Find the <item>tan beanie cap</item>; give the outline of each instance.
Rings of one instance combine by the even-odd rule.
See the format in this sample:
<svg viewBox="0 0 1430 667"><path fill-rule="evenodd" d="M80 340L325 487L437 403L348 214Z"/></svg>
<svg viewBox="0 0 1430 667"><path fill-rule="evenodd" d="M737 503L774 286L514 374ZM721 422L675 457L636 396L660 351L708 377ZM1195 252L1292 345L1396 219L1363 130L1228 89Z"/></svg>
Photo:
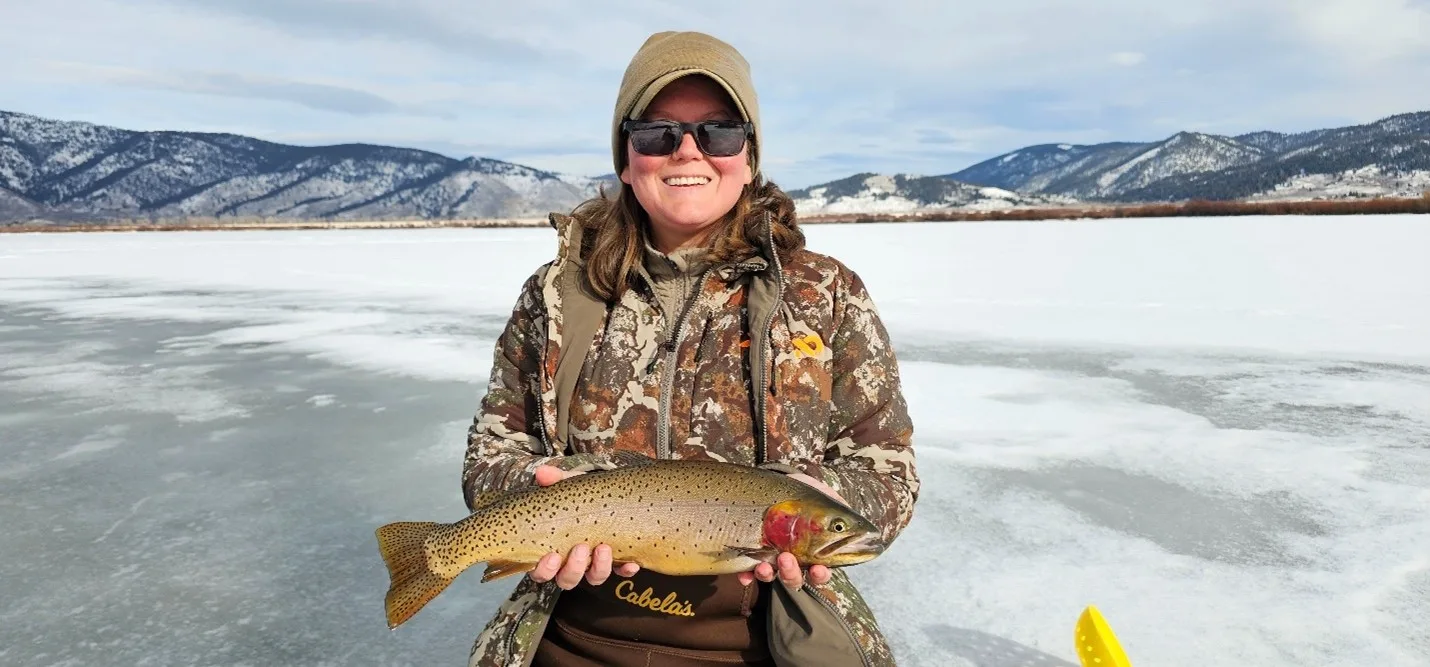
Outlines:
<svg viewBox="0 0 1430 667"><path fill-rule="evenodd" d="M758 148L760 144L760 129L757 98L752 81L749 64L734 47L705 33L668 31L655 34L648 38L632 59L623 77L616 103L612 127L612 144L615 173L619 175L625 164L625 144L621 129L623 120L638 118L659 92L670 82L689 74L703 74L717 81L730 95L743 118L754 125L754 137L750 155L752 173L759 173Z"/></svg>

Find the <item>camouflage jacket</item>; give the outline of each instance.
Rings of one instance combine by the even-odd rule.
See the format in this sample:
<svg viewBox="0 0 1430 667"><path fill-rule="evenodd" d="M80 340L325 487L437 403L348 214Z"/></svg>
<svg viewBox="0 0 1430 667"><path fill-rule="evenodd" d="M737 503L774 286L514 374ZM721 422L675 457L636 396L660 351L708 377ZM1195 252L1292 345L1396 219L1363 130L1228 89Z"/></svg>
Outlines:
<svg viewBox="0 0 1430 667"><path fill-rule="evenodd" d="M648 285L635 285L609 307L581 289L580 225L566 215L550 217L558 232L557 256L529 277L497 346L487 394L470 429L462 483L469 507L480 493L534 484L534 468L545 463L574 471L611 467L609 455L617 449L632 449L663 458L709 458L810 475L824 481L893 540L910 521L919 486L911 443L912 427L901 391L896 359L887 334L860 279L838 260L805 250L712 267L697 286L685 313L663 313ZM781 664L890 665L893 657L868 607L841 569L826 586L806 584L800 596L777 590L770 620L771 647ZM529 665L561 589L524 578L475 640L469 666ZM667 317L682 317L669 341L659 340Z"/></svg>

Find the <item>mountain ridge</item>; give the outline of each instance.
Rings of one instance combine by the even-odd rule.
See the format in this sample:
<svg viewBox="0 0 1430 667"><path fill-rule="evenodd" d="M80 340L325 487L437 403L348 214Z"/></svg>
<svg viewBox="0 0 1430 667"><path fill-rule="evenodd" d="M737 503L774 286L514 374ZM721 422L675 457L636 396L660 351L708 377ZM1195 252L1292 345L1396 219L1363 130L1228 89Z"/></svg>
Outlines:
<svg viewBox="0 0 1430 667"><path fill-rule="evenodd" d="M1046 144L1011 151L945 175L949 179L1007 189L1026 194L1057 194L1101 201L1171 201L1197 198L1230 199L1258 196L1305 174L1337 175L1379 166L1383 173L1407 172L1413 181L1415 172L1430 171L1430 158L1424 151L1430 140L1430 111L1400 113L1362 124L1287 134L1266 130L1230 136L1183 131L1156 142L1111 142L1090 145Z"/></svg>
<svg viewBox="0 0 1430 667"><path fill-rule="evenodd" d="M573 176L486 157L455 158L425 150L360 142L300 147L225 132L141 131L0 110L0 221L44 219L78 222L141 218L252 218L286 220L333 220L541 218L551 211L567 211L616 181L615 175ZM1229 136L1182 130L1156 142L1052 143L1027 146L943 175L861 173L789 192L801 213L901 213L942 209L991 210L1061 206L1083 202L1157 202L1202 199L1311 198L1366 196L1418 196L1430 178L1430 112L1407 112L1364 124L1291 133L1264 130Z"/></svg>
<svg viewBox="0 0 1430 667"><path fill-rule="evenodd" d="M574 178L518 164L482 157L453 158L425 150L364 143L350 143L311 147L276 143L235 134L173 131L137 131L75 121L60 121L0 110L0 186L41 207L44 212L65 219L106 219L132 217L237 216L302 219L369 219L377 217L527 217L567 209L586 199L594 185L592 179Z"/></svg>

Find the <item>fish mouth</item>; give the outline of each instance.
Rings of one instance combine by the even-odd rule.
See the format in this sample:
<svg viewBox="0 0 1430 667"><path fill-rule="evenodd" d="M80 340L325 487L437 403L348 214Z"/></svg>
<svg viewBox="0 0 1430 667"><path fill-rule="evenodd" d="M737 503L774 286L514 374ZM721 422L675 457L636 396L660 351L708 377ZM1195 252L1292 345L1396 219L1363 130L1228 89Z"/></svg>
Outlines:
<svg viewBox="0 0 1430 667"><path fill-rule="evenodd" d="M871 533L850 535L831 542L817 551L816 556L822 559L830 559L840 561L852 561L857 562L869 559L881 553L885 547L878 534Z"/></svg>

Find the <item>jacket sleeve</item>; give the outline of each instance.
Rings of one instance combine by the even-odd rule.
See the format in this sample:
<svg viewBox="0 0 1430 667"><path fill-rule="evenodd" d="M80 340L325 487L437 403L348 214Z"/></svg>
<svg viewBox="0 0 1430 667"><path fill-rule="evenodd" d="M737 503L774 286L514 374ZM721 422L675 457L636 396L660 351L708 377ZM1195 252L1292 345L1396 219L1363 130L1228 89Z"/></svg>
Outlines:
<svg viewBox="0 0 1430 667"><path fill-rule="evenodd" d="M845 267L836 292L835 332L829 343L833 357L831 397L833 402L828 441L819 475L861 514L881 527L886 543L891 543L910 521L919 490L912 440L913 428L901 386L896 356L884 325L861 279Z"/></svg>
<svg viewBox="0 0 1430 667"><path fill-rule="evenodd" d="M534 469L552 458L547 454L540 417L540 396L529 384L538 376L542 350L545 344L542 287L543 266L525 282L503 332L497 339L487 391L468 431L468 441L462 473L464 498L470 510L475 498L484 492L514 489L534 483Z"/></svg>

